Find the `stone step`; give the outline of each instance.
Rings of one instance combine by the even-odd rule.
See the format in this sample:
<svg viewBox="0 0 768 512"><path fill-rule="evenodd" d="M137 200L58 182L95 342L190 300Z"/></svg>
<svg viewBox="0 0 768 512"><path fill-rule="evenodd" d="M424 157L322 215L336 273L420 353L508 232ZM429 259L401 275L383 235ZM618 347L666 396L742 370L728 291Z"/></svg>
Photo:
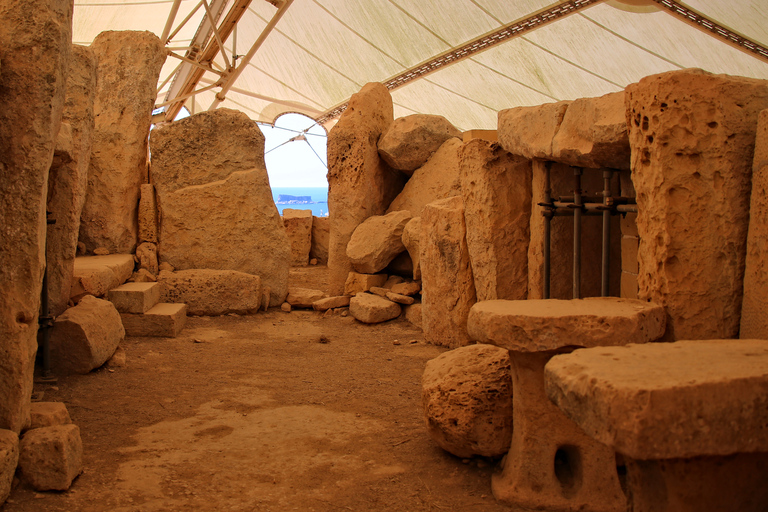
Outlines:
<svg viewBox="0 0 768 512"><path fill-rule="evenodd" d="M132 275L135 263L132 254L114 254L103 256L85 256L75 258L70 297L76 297L85 294L89 294L99 297L104 297L108 291L124 283Z"/></svg>
<svg viewBox="0 0 768 512"><path fill-rule="evenodd" d="M114 304L117 310L121 313L144 314L160 302L161 286L155 282L134 282L123 284L109 291L108 296L109 300Z"/></svg>
<svg viewBox="0 0 768 512"><path fill-rule="evenodd" d="M186 321L187 305L182 303L159 303L144 313L143 314L127 313L121 313L121 317L125 331L127 336L144 337L176 337L183 328Z"/></svg>

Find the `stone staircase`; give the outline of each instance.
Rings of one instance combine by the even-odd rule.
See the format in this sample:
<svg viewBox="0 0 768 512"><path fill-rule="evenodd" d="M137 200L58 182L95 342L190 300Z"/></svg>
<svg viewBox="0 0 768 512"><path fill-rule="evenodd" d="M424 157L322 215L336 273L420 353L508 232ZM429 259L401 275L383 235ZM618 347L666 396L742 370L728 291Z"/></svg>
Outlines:
<svg viewBox="0 0 768 512"><path fill-rule="evenodd" d="M180 303L160 303L160 284L155 282L131 282L120 285L108 291L108 300L112 302L119 313L127 336L146 337L176 337L185 325L187 308L186 304Z"/></svg>

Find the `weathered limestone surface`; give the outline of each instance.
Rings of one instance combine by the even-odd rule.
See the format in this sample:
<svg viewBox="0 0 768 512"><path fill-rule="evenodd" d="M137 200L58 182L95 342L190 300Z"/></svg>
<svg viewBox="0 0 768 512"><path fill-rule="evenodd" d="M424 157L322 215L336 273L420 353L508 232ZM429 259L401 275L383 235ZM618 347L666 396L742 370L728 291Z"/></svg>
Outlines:
<svg viewBox="0 0 768 512"><path fill-rule="evenodd" d="M39 303L45 254L47 182L65 99L65 79L70 60L72 4L67 0L32 0L28 2L0 0L0 18L4 26L0 33L0 220L0 348L0 428L19 432L29 423L29 405L32 388Z"/></svg>
<svg viewBox="0 0 768 512"><path fill-rule="evenodd" d="M530 236L532 161L506 152L497 144L475 139L463 145L459 152L462 196L464 201L467 243L478 301L500 299L526 299L528 291L528 248Z"/></svg>
<svg viewBox="0 0 768 512"><path fill-rule="evenodd" d="M325 311L336 308L345 307L349 306L350 300L349 296L343 295L345 296L339 296L323 298L319 299L312 303L312 308L317 311Z"/></svg>
<svg viewBox="0 0 768 512"><path fill-rule="evenodd" d="M401 306L379 296L366 293L360 293L350 299L349 312L356 319L366 324L380 323L398 317L401 313Z"/></svg>
<svg viewBox="0 0 768 512"><path fill-rule="evenodd" d="M20 441L19 468L21 477L36 490L41 491L53 490L64 491L68 489L73 481L83 470L82 455L82 444L79 427L73 424L67 424L40 428L28 431L22 437Z"/></svg>
<svg viewBox="0 0 768 512"><path fill-rule="evenodd" d="M647 77L625 89L632 156L632 177L637 194L639 243L639 298L648 299L666 306L669 318L666 340L687 339L732 338L738 335L742 300L752 169L758 114L768 107L768 81L711 74L698 70L683 70Z"/></svg>
<svg viewBox="0 0 768 512"><path fill-rule="evenodd" d="M118 312L140 314L145 313L159 302L162 286L154 282L142 283L126 283L109 291L108 296L109 301L113 303Z"/></svg>
<svg viewBox="0 0 768 512"><path fill-rule="evenodd" d="M621 170L630 170L630 151L624 99L624 91L605 95L600 97L578 99L569 104L561 124L552 142L552 160L579 167L600 168L604 167Z"/></svg>
<svg viewBox="0 0 768 512"><path fill-rule="evenodd" d="M347 255L355 272L373 274L382 270L399 254L405 250L402 240L402 235L405 224L412 218L409 211L394 211L385 215L379 216L371 216L360 224L353 233L347 246Z"/></svg>
<svg viewBox="0 0 768 512"><path fill-rule="evenodd" d="M176 337L183 328L186 322L187 306L182 303L158 303L143 314L121 313L121 319L127 336L148 337Z"/></svg>
<svg viewBox="0 0 768 512"><path fill-rule="evenodd" d="M503 455L509 450L512 434L512 388L509 355L507 350L482 344L477 344L451 350L427 362L422 378L422 402L427 430L434 441L443 449L459 457L465 458L477 455L492 457Z"/></svg>
<svg viewBox="0 0 768 512"><path fill-rule="evenodd" d="M329 295L341 295L347 277L352 268L346 254L346 248L350 238L356 227L370 215L383 215L395 196L403 189L404 176L394 171L379 157L377 145L380 136L393 121L392 99L386 87L379 83L369 83L351 97L349 105L329 134L327 144L329 192L328 203L331 219L328 262L329 272Z"/></svg>
<svg viewBox="0 0 768 512"><path fill-rule="evenodd" d="M413 217L419 217L427 204L441 199L460 195L459 151L463 144L460 139L456 137L446 140L422 167L415 171L401 192L391 203L386 211L390 212L404 210L411 212Z"/></svg>
<svg viewBox="0 0 768 512"><path fill-rule="evenodd" d="M403 305L410 305L414 304L415 300L414 298L409 296L395 293L389 292L384 295L384 297L393 302Z"/></svg>
<svg viewBox="0 0 768 512"><path fill-rule="evenodd" d="M193 269L173 272L161 271L158 277L158 283L163 284L163 292L161 296L161 302L170 303L182 303L187 304L187 314L195 316L213 316L231 313L245 314L258 312L260 305L262 293L262 282L259 276L231 270Z"/></svg>
<svg viewBox="0 0 768 512"><path fill-rule="evenodd" d="M421 280L420 252L421 217L413 217L404 227L402 237L402 241L411 259L413 267L413 279L417 280Z"/></svg>
<svg viewBox="0 0 768 512"><path fill-rule="evenodd" d="M31 416L30 429L59 425L64 425L72 423L66 405L62 402L33 402L31 405Z"/></svg>
<svg viewBox="0 0 768 512"><path fill-rule="evenodd" d="M118 286L131 277L134 267L134 261L132 256L128 254L118 254L105 256L82 256L75 259L71 289L70 293L72 297L86 293L99 297L104 296L109 290Z"/></svg>
<svg viewBox="0 0 768 512"><path fill-rule="evenodd" d="M664 334L666 318L663 307L644 301L611 297L597 297L577 300L559 300L555 299L515 301L496 300L477 303L469 313L468 329L473 340L493 344L512 350L524 352L550 351L566 347L586 347L623 345L627 343L644 343L656 340Z"/></svg>
<svg viewBox="0 0 768 512"><path fill-rule="evenodd" d="M94 122L93 109L94 100L92 92L96 85L96 61L92 49L73 44L70 64L66 81L66 99L62 116L62 123L48 180L48 200L47 209L56 223L47 226L47 238L46 245L48 276L49 312L55 317L63 313L69 300L73 269L77 248L81 212L85 199L91 150L91 140Z"/></svg>
<svg viewBox="0 0 768 512"><path fill-rule="evenodd" d="M392 285L391 290L394 294L395 293L408 296L413 296L418 294L421 290L421 283L414 281L405 282L399 283Z"/></svg>
<svg viewBox="0 0 768 512"><path fill-rule="evenodd" d="M318 263L325 266L328 262L329 243L330 231L330 217L313 217L311 239L310 259L317 259Z"/></svg>
<svg viewBox="0 0 768 512"><path fill-rule="evenodd" d="M312 241L312 232L313 218L311 210L306 210L290 209L286 208L283 212L283 223L291 248L291 266L305 266L308 264Z"/></svg>
<svg viewBox="0 0 768 512"><path fill-rule="evenodd" d="M90 46L98 61L94 108L95 120L86 199L81 215L80 240L89 252L103 246L113 253L132 253L136 246L138 234L138 204L141 184L147 182L147 145L158 78L165 59L165 50L159 38L151 32L119 31L107 31L98 35Z"/></svg>
<svg viewBox="0 0 768 512"><path fill-rule="evenodd" d="M295 287L290 287L285 301L290 304L294 308L312 308L315 302L316 302L327 297L324 291L305 288Z"/></svg>
<svg viewBox="0 0 768 512"><path fill-rule="evenodd" d="M156 276L159 271L158 265L157 248L155 244L150 242L144 242L139 244L136 250L136 257L139 261L140 268L145 269L152 274Z"/></svg>
<svg viewBox="0 0 768 512"><path fill-rule="evenodd" d="M369 290L373 287L380 287L384 285L387 280L387 274L362 274L354 272L350 272L344 286L344 295L352 296L360 292L364 292Z"/></svg>
<svg viewBox="0 0 768 512"><path fill-rule="evenodd" d="M412 324L420 329L423 329L422 310L422 303L416 303L404 307L406 320Z"/></svg>
<svg viewBox="0 0 768 512"><path fill-rule="evenodd" d="M66 373L76 373L85 374L102 365L110 358L125 335L119 313L111 302L86 295L79 303L57 318L51 333L51 357L56 369Z"/></svg>
<svg viewBox="0 0 768 512"><path fill-rule="evenodd" d="M5 502L9 495L11 490L13 480L18 462L19 450L18 446L20 441L16 432L4 429L0 429L0 507Z"/></svg>
<svg viewBox="0 0 768 512"><path fill-rule="evenodd" d="M467 316L476 299L472 270L465 235L466 233L463 202L460 195L426 205L422 214L421 249L422 287L422 320L425 340L430 343L455 348L469 343L466 327Z"/></svg>
<svg viewBox="0 0 768 512"><path fill-rule="evenodd" d="M744 291L741 317L740 338L751 338L768 339L768 267L768 198L768 110L764 110L759 113L752 172L752 186L744 281Z"/></svg>
<svg viewBox="0 0 768 512"><path fill-rule="evenodd" d="M146 242L157 243L158 239L157 234L157 227L158 223L157 214L157 205L154 186L150 183L140 185L140 196L138 214L138 243Z"/></svg>
<svg viewBox="0 0 768 512"><path fill-rule="evenodd" d="M200 269L233 270L260 276L263 284L271 289L270 305L277 306L283 302L287 293L290 260L290 245L272 196L264 160L264 137L256 124L243 113L228 109L218 109L211 112L204 112L153 130L151 144L153 159L151 175L156 191L160 218L158 252L161 262L168 262L178 270Z"/></svg>
<svg viewBox="0 0 768 512"><path fill-rule="evenodd" d="M499 111L498 118L498 134L499 142L504 149L510 153L528 158L536 158L552 160L552 142L560 127L570 102L565 100L557 103L552 103L529 107L518 107Z"/></svg>
<svg viewBox="0 0 768 512"><path fill-rule="evenodd" d="M423 114L415 114L396 119L382 135L378 143L379 154L391 167L405 172L409 175L426 163L434 152L447 140L454 137L461 137L461 132L457 129L443 116Z"/></svg>

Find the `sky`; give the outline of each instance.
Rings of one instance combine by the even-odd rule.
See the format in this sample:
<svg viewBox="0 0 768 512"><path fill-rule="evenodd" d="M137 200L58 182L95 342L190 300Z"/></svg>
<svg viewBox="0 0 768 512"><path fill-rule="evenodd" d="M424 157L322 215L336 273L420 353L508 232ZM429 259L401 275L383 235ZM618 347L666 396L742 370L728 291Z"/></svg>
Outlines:
<svg viewBox="0 0 768 512"><path fill-rule="evenodd" d="M326 148L327 135L325 129L306 116L292 113L283 115L276 120L274 127L267 124L258 124L265 136L265 158L271 187L327 187ZM298 140L290 140L297 137L303 137Z"/></svg>

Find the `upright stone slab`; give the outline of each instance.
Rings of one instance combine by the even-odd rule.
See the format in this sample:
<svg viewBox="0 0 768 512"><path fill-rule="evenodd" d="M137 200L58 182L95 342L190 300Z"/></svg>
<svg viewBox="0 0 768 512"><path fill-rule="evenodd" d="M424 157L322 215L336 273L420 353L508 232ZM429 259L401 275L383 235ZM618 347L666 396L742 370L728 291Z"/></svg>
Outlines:
<svg viewBox="0 0 768 512"><path fill-rule="evenodd" d="M310 251L312 243L312 230L313 218L311 210L290 209L286 208L283 212L283 222L287 236L289 240L291 248L291 266L305 266L308 264Z"/></svg>
<svg viewBox="0 0 768 512"><path fill-rule="evenodd" d="M632 178L637 192L639 245L638 296L666 306L669 318L666 340L728 338L738 336L743 289L752 168L758 113L768 107L768 81L710 74L700 70L683 70L647 77L625 89L632 156Z"/></svg>
<svg viewBox="0 0 768 512"><path fill-rule="evenodd" d="M95 121L86 200L81 216L80 239L88 252L103 246L113 253L132 253L136 246L138 233L138 204L141 184L147 182L147 145L158 78L165 59L165 50L159 38L150 32L120 31L107 31L98 35L90 46L98 60L98 76L94 105Z"/></svg>
<svg viewBox="0 0 768 512"><path fill-rule="evenodd" d="M153 160L151 179L155 186L160 218L158 252L161 263L166 262L179 270L201 269L232 270L259 276L263 284L271 289L270 306L277 306L283 302L287 293L290 262L290 245L272 196L264 160L264 137L257 125L243 113L229 109L218 109L210 112L204 112L153 130L151 141Z"/></svg>
<svg viewBox="0 0 768 512"><path fill-rule="evenodd" d="M768 255L765 251L768 247L768 110L764 110L759 113L753 165L751 201L744 282L744 290L740 329L740 338L751 338L768 339L768 288Z"/></svg>
<svg viewBox="0 0 768 512"><path fill-rule="evenodd" d="M313 217L312 226L311 240L310 259L316 259L320 265L325 265L328 261L330 227L330 217Z"/></svg>
<svg viewBox="0 0 768 512"><path fill-rule="evenodd" d="M157 226L158 222L157 215L157 206L154 187L151 183L141 184L138 217L138 240L139 244L144 242L157 243Z"/></svg>
<svg viewBox="0 0 768 512"><path fill-rule="evenodd" d="M85 200L94 120L93 111L94 100L92 92L96 85L96 60L92 49L74 44L66 81L66 98L59 135L49 176L47 209L56 223L47 225L46 253L47 257L49 310L54 317L64 312L68 304L78 240L81 211Z"/></svg>
<svg viewBox="0 0 768 512"><path fill-rule="evenodd" d="M414 114L396 119L384 133L378 143L379 154L393 168L403 171L409 175L426 163L434 152L447 140L454 137L461 137L461 132L442 116L425 114Z"/></svg>
<svg viewBox="0 0 768 512"><path fill-rule="evenodd" d="M27 2L0 0L0 18L4 26L0 33L0 241L0 370L0 427L18 432L29 422L29 405L32 388L39 304L45 254L47 181L65 99L65 79L70 60L72 3L68 0L31 0Z"/></svg>
<svg viewBox="0 0 768 512"><path fill-rule="evenodd" d="M505 152L498 144L475 139L463 145L459 152L462 196L464 201L467 242L478 300L511 299L526 299L528 292L528 248L530 237L531 195L531 160Z"/></svg>
<svg viewBox="0 0 768 512"><path fill-rule="evenodd" d="M417 280L421 280L420 252L421 218L422 217L414 217L404 227L402 237L402 241L411 259L413 268L413 279Z"/></svg>
<svg viewBox="0 0 768 512"><path fill-rule="evenodd" d="M403 189L404 177L393 170L379 157L377 145L380 136L393 121L392 99L386 87L378 83L369 83L351 98L347 108L329 134L327 143L329 192L328 203L331 221L328 262L329 272L329 295L341 295L348 275L352 268L346 253L347 244L356 227L371 215L383 215L395 196Z"/></svg>
<svg viewBox="0 0 768 512"><path fill-rule="evenodd" d="M456 196L429 204L424 209L422 215L421 247L422 297L422 323L425 341L437 345L454 348L468 344L470 339L466 329L467 316L476 299L473 276L467 244L463 202L461 197Z"/></svg>

